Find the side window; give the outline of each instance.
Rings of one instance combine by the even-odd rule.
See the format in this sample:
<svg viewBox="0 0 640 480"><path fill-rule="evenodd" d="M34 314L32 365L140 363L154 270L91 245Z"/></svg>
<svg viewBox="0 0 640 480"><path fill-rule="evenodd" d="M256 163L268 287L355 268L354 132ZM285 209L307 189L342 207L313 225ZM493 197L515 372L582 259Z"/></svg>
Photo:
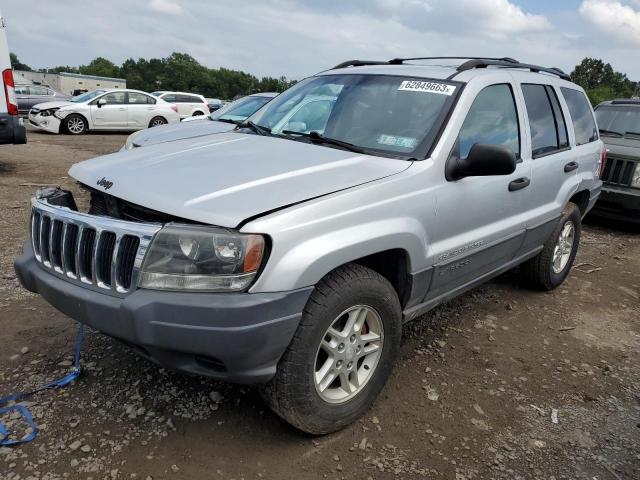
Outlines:
<svg viewBox="0 0 640 480"><path fill-rule="evenodd" d="M141 93L133 92L128 92L128 104L137 104L135 105L144 104L154 104L156 100L147 95Z"/></svg>
<svg viewBox="0 0 640 480"><path fill-rule="evenodd" d="M19 95L28 95L29 93L29 87L25 86L16 86L15 89L15 93Z"/></svg>
<svg viewBox="0 0 640 480"><path fill-rule="evenodd" d="M475 99L462 126L452 154L460 158L466 158L474 144L500 145L510 149L518 158L520 153L520 140L518 118L514 96L511 86L507 84L498 84L484 88Z"/></svg>
<svg viewBox="0 0 640 480"><path fill-rule="evenodd" d="M163 95L162 99L167 102L171 103L175 103L178 101L176 97L177 97L176 95L172 94L168 94L164 96Z"/></svg>
<svg viewBox="0 0 640 480"><path fill-rule="evenodd" d="M118 104L124 104L125 102L125 92L115 92L104 95L97 100L105 99L107 105Z"/></svg>
<svg viewBox="0 0 640 480"><path fill-rule="evenodd" d="M31 86L30 89L30 94L32 95L45 96L49 93L47 93L47 88L42 86Z"/></svg>
<svg viewBox="0 0 640 480"><path fill-rule="evenodd" d="M533 84L521 84L527 110L531 134L532 146L532 154L534 158L560 150L568 147L566 125L556 96L553 88L547 85Z"/></svg>
<svg viewBox="0 0 640 480"><path fill-rule="evenodd" d="M581 91L568 88L562 86L561 90L567 104L574 128L576 139L576 145L580 145L592 142L598 139L598 132L591 110L588 99Z"/></svg>

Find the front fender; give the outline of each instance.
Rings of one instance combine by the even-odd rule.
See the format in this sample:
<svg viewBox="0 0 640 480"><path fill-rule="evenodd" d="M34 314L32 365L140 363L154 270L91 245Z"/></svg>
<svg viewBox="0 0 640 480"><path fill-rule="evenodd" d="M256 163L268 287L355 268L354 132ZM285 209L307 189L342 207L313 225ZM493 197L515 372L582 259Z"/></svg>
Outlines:
<svg viewBox="0 0 640 480"><path fill-rule="evenodd" d="M333 230L329 232L312 235L296 234L290 231L273 239L274 247L271 252L265 268L250 291L255 292L286 291L314 285L328 273L340 266L369 255L392 249L404 250L408 254L409 262L408 268L411 273L426 260L425 247L428 243L426 233L420 223L413 218L397 218L374 220ZM300 243L298 238L305 238Z"/></svg>

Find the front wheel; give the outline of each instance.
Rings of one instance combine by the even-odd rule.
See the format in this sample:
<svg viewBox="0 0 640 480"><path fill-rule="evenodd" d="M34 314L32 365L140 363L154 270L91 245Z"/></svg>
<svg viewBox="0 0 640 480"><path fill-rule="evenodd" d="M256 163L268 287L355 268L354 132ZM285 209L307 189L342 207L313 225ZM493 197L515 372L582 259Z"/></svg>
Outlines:
<svg viewBox="0 0 640 480"><path fill-rule="evenodd" d="M85 119L81 116L76 114L72 114L67 117L64 121L64 126L66 131L71 134L75 135L79 135L84 134L87 130L87 123Z"/></svg>
<svg viewBox="0 0 640 480"><path fill-rule="evenodd" d="M160 116L152 118L152 119L149 124L149 128L159 126L164 125L168 123L166 119Z"/></svg>
<svg viewBox="0 0 640 480"><path fill-rule="evenodd" d="M549 291L554 289L564 282L570 271L574 262L577 252L581 234L581 213L576 204L569 203L565 208L556 228L545 244L543 250L535 257L523 264L522 272L527 282L532 286L536 288Z"/></svg>
<svg viewBox="0 0 640 480"><path fill-rule="evenodd" d="M376 272L360 265L351 264L340 268L327 275L316 287L305 308L301 322L291 343L280 361L276 375L262 390L263 398L276 413L298 429L311 434L324 434L339 430L354 421L365 413L381 391L390 373L398 353L401 339L401 309L397 294L389 282Z"/></svg>

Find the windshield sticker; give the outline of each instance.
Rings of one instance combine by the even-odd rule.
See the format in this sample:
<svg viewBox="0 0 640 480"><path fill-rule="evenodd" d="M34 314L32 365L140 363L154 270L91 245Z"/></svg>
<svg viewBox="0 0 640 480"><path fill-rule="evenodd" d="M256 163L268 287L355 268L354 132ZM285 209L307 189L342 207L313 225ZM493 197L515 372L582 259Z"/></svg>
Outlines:
<svg viewBox="0 0 640 480"><path fill-rule="evenodd" d="M412 80L406 80L401 83L398 90L403 91L413 91L427 93L433 93L451 96L454 92L456 88L455 86L442 83Z"/></svg>
<svg viewBox="0 0 640 480"><path fill-rule="evenodd" d="M399 147L404 148L414 148L417 142L417 138L403 137L391 135L382 134L377 138L377 143L383 145Z"/></svg>

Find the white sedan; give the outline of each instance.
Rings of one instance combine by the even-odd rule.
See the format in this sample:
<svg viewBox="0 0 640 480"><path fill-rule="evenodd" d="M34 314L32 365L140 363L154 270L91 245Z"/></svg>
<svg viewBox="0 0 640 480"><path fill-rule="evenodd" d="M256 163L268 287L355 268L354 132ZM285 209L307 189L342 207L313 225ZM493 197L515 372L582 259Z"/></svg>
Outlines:
<svg viewBox="0 0 640 480"><path fill-rule="evenodd" d="M82 134L90 130L138 130L170 123L178 123L180 119L176 106L146 93L141 91L125 89L113 89L111 90L94 90L73 98L69 101L48 102L36 105L30 110L28 118L30 125L40 130L56 133Z"/></svg>

